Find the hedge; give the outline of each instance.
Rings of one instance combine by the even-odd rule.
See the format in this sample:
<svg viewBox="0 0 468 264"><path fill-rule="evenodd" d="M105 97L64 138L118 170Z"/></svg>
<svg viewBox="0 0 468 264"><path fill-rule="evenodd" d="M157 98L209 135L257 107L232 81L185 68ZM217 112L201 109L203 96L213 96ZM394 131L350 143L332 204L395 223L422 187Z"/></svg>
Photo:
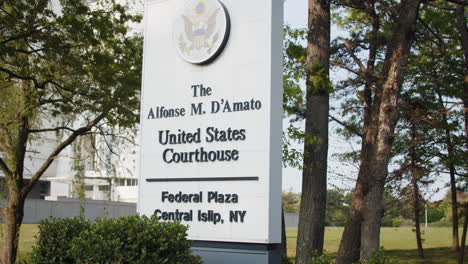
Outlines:
<svg viewBox="0 0 468 264"><path fill-rule="evenodd" d="M190 250L191 243L186 238L187 227L175 222L160 222L154 217L149 218L145 216L132 216L116 219L102 218L91 224L82 218L62 219L56 219L52 218L42 222L39 226L39 234L36 244L33 249L32 263L111 263L130 263L141 264L145 263L172 264L197 264L202 263L199 257L192 254Z"/></svg>

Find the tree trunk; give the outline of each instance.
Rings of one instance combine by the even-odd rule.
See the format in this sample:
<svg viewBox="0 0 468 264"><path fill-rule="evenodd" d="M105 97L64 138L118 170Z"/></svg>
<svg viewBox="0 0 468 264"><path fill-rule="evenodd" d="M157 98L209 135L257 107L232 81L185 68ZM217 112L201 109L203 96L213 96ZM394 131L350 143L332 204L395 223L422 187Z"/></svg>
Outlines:
<svg viewBox="0 0 468 264"><path fill-rule="evenodd" d="M450 180L451 199L452 219L452 251L459 251L459 243L458 220L458 207L457 194L456 183L455 168L454 161L455 163L454 149L447 116L447 112L444 105L442 95L440 91L438 93L439 104L442 114L441 114L444 126L445 138L445 143L447 147L447 155L448 157L447 166L449 170Z"/></svg>
<svg viewBox="0 0 468 264"><path fill-rule="evenodd" d="M372 107L371 122L364 129L369 131L362 141L361 162L357 183L350 210L350 218L345 228L337 258L337 264L351 264L356 258L356 252L360 252L360 259L367 259L374 251L379 249L380 243L380 226L383 213L383 193L388 170L388 162L391 157L391 149L393 142L394 131L398 118L398 111L397 107L400 91L404 78L411 45L413 41L420 4L420 0L406 0L401 3L399 10L398 20L394 26L392 39L388 48L380 81L377 83L375 96ZM356 243L356 237L360 232L360 243Z"/></svg>
<svg viewBox="0 0 468 264"><path fill-rule="evenodd" d="M462 235L461 246L459 254L458 264L464 264L464 259L466 243L466 239L468 226L468 202L465 201L464 208L464 222Z"/></svg>
<svg viewBox="0 0 468 264"><path fill-rule="evenodd" d="M282 258L287 258L287 240L286 233L285 220L284 211L282 208L282 243L281 247L282 251Z"/></svg>
<svg viewBox="0 0 468 264"><path fill-rule="evenodd" d="M451 192L451 196L452 218L452 250L455 251L460 251L458 226L459 225L458 216L458 209L457 194L455 176L455 169L453 165L450 165L449 168L450 176Z"/></svg>
<svg viewBox="0 0 468 264"><path fill-rule="evenodd" d="M320 132L320 139L321 143L315 143L319 145L325 144L322 146L316 146L306 143L305 151L309 157L305 157L304 166L300 212L298 233L296 257L296 263L299 264L305 263L312 256L312 252L317 251L320 255L323 251L325 224L326 194L326 190L327 184L326 180L327 164L323 159L327 157L327 147L328 137L327 132ZM328 112L328 97L313 96L310 101L315 108L311 114L314 118L317 126L321 125L323 130L328 130L328 113L320 117L316 116L320 113Z"/></svg>
<svg viewBox="0 0 468 264"><path fill-rule="evenodd" d="M462 46L464 50L465 67L465 71L463 91L463 98L462 98L464 106L465 128L465 137L467 147L468 145L468 31L467 22L465 18L464 7L463 5L458 5L456 10L457 22L457 27L460 33L462 42Z"/></svg>
<svg viewBox="0 0 468 264"><path fill-rule="evenodd" d="M321 254L323 250L325 226L326 193L327 183L328 129L329 99L329 69L330 47L330 0L309 0L309 24L307 56L307 101L303 175L302 192L298 233L296 257L296 264L307 263L314 250ZM318 87L317 83L323 85Z"/></svg>
<svg viewBox="0 0 468 264"><path fill-rule="evenodd" d="M366 187L362 184L362 178L358 178L353 197L359 197L358 199L354 199L352 207L359 209L350 211L350 219L347 224L348 228L345 228L340 245L339 249L339 253L337 257L337 263L353 263L359 260L360 254L360 243L362 215L361 214L363 206L363 191ZM378 43L378 35L380 27L380 19L378 15L375 11L375 1L370 1L370 5L368 6L367 13L371 19L372 23L372 30L370 38L369 53L369 57L367 65L367 70L373 74L374 70L377 53ZM371 120L373 100L372 99L372 91L375 84L371 79L366 79L364 90L364 126L362 139L365 139L368 134Z"/></svg>
<svg viewBox="0 0 468 264"><path fill-rule="evenodd" d="M417 242L418 252L420 258L424 259L424 252L423 248L421 235L420 220L420 210L419 189L417 181L417 180L414 180L413 184L414 208L414 217L416 233L416 238Z"/></svg>
<svg viewBox="0 0 468 264"><path fill-rule="evenodd" d="M420 258L424 259L424 252L422 244L421 232L420 225L420 193L418 183L420 179L420 174L418 173L417 162L418 156L417 158L416 147L417 142L416 140L417 134L417 130L414 119L411 116L410 120L411 124L411 143L410 148L411 170L411 180L413 191L413 200L414 218L416 233L416 237L418 252Z"/></svg>
<svg viewBox="0 0 468 264"><path fill-rule="evenodd" d="M7 187L7 206L3 209L4 219L3 236L2 247L2 251L0 259L2 264L11 264L16 262L16 258L19 240L19 233L23 218L24 212L24 205L25 199L28 193L23 189L24 185L23 181L24 163L29 133L29 120L28 116L20 114L18 118L19 122L18 128L16 132L13 150L12 151L14 168L10 172L5 174L5 179ZM26 102L29 102L30 95L28 83L26 82L22 82L24 96Z"/></svg>
<svg viewBox="0 0 468 264"><path fill-rule="evenodd" d="M462 42L462 46L464 50L465 67L465 71L463 91L463 98L465 123L465 143L468 148L468 29L464 11L464 5L458 5L456 11L457 23L457 27L460 33L461 38ZM466 240L468 225L468 202L465 200L464 209L464 222L462 235L461 246L459 254L459 264L463 264L466 244Z"/></svg>
<svg viewBox="0 0 468 264"><path fill-rule="evenodd" d="M340 244L336 261L336 264L349 264L354 263L358 261L360 257L361 229L362 217L362 213L364 206L364 201L363 197L364 193L364 189L368 189L366 185L363 181L362 177L358 177L356 187L353 196L349 218L345 226Z"/></svg>
<svg viewBox="0 0 468 264"><path fill-rule="evenodd" d="M23 217L24 199L18 189L9 187L7 199L7 207L3 211L4 222L3 231L2 247L1 264L10 264L15 263L16 259L19 242L19 232Z"/></svg>

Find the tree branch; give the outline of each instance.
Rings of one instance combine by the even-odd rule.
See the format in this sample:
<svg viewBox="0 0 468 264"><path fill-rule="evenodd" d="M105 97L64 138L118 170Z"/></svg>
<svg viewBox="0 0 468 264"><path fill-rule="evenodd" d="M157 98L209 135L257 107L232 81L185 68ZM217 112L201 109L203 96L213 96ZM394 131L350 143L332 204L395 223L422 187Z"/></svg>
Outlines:
<svg viewBox="0 0 468 264"><path fill-rule="evenodd" d="M450 172L449 171L439 170L431 170L431 172L439 173L450 174ZM464 177L464 178L468 178L468 174L462 174L456 171L453 173L457 176Z"/></svg>
<svg viewBox="0 0 468 264"><path fill-rule="evenodd" d="M448 11L452 11L452 12L456 10L455 8L442 7L432 3L428 2L424 2L424 4L425 4L432 7L439 9Z"/></svg>
<svg viewBox="0 0 468 264"><path fill-rule="evenodd" d="M24 196L28 194L40 178L50 166L63 149L70 145L77 137L84 134L89 131L98 123L105 117L104 112L97 117L93 120L89 122L86 126L78 129L74 132L65 140L61 144L56 147L48 157L44 163L32 177L28 183L23 187L21 191Z"/></svg>
<svg viewBox="0 0 468 264"><path fill-rule="evenodd" d="M365 6L362 0L346 0L342 1L338 1L338 5L346 7L355 8L353 9L364 10L365 8Z"/></svg>
<svg viewBox="0 0 468 264"><path fill-rule="evenodd" d="M345 128L352 133L360 137L364 136L363 135L358 129L343 122L334 117L335 116L329 115L329 118L334 121L336 122Z"/></svg>
<svg viewBox="0 0 468 264"><path fill-rule="evenodd" d="M40 30L35 29L28 32L27 32L14 36L2 41L1 44L5 44L12 41L26 38L40 32Z"/></svg>
<svg viewBox="0 0 468 264"><path fill-rule="evenodd" d="M11 173L11 172L7 165L0 156L0 168L4 173L6 177L10 175Z"/></svg>
<svg viewBox="0 0 468 264"><path fill-rule="evenodd" d="M359 67L362 72L367 73L367 69L359 58L357 58L357 57L354 52L353 53L351 42L350 44L349 40L344 40L343 42L345 46L348 53L355 62Z"/></svg>
<svg viewBox="0 0 468 264"><path fill-rule="evenodd" d="M444 0L447 2L453 3L464 6L468 6L468 1L464 0Z"/></svg>
<svg viewBox="0 0 468 264"><path fill-rule="evenodd" d="M29 132L31 133L35 133L52 132L57 132L61 130L67 130L72 132L76 132L77 131L68 127L55 127L57 128L53 128L37 129L30 129Z"/></svg>
<svg viewBox="0 0 468 264"><path fill-rule="evenodd" d="M424 27L425 28L435 37L439 40L440 43L438 44L444 44L445 42L442 37L438 34L432 29L430 27L427 23L426 24L422 18L418 18L418 21L421 22L421 23Z"/></svg>
<svg viewBox="0 0 468 264"><path fill-rule="evenodd" d="M386 3L387 1L378 0L375 2L378 2L384 11L386 11L391 18L396 21L398 17L397 13L396 13L395 9L393 9Z"/></svg>
<svg viewBox="0 0 468 264"><path fill-rule="evenodd" d="M345 65L335 61L330 61L330 63L331 65L339 67L348 71L355 74L355 75L360 76L361 74L357 71L348 66Z"/></svg>
<svg viewBox="0 0 468 264"><path fill-rule="evenodd" d="M8 149L8 147L4 142L0 142L0 150L4 152L5 154L6 156L7 154L7 158L11 158L12 157L12 153L11 152L9 147Z"/></svg>
<svg viewBox="0 0 468 264"><path fill-rule="evenodd" d="M42 48L39 48L41 49L34 49L27 51L29 50L18 49L14 49L15 52L26 54L32 54L34 53L39 54L40 51L44 51L46 49Z"/></svg>
<svg viewBox="0 0 468 264"><path fill-rule="evenodd" d="M45 99L39 98L39 101L40 105L53 104L62 103L64 103L69 102L63 98L61 99Z"/></svg>
<svg viewBox="0 0 468 264"><path fill-rule="evenodd" d="M28 76L21 76L17 74L12 71L2 67L0 67L0 71L6 73L11 77L22 80L29 81L33 81L36 87L37 87L39 83L38 82L35 78Z"/></svg>
<svg viewBox="0 0 468 264"><path fill-rule="evenodd" d="M457 27L461 37L463 50L464 50L465 60L465 66L468 73L468 28L466 22L467 22L465 16L464 8L462 5L458 5L456 11L457 23Z"/></svg>
<svg viewBox="0 0 468 264"><path fill-rule="evenodd" d="M371 81L377 81L377 78L370 72L369 71L362 62L355 54L353 50L353 48L349 40L343 40L343 42L345 46L348 53L356 64L359 66L360 70L364 73L363 77ZM362 75L360 74L359 74L360 76Z"/></svg>
<svg viewBox="0 0 468 264"><path fill-rule="evenodd" d="M0 208L0 215L4 217L5 216L5 212L6 208Z"/></svg>

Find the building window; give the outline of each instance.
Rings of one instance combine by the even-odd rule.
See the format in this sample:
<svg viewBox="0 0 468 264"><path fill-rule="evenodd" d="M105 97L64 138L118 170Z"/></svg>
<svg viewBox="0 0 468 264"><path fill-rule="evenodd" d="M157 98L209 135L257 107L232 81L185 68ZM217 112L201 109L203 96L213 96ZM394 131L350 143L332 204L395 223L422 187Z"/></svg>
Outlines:
<svg viewBox="0 0 468 264"><path fill-rule="evenodd" d="M125 186L125 179L115 179L115 185L118 186Z"/></svg>
<svg viewBox="0 0 468 264"><path fill-rule="evenodd" d="M99 191L109 191L110 190L110 186L108 185L100 185L99 187Z"/></svg>
<svg viewBox="0 0 468 264"><path fill-rule="evenodd" d="M84 191L93 191L94 188L93 187L95 186L91 185L85 185L84 189L86 190Z"/></svg>
<svg viewBox="0 0 468 264"><path fill-rule="evenodd" d="M136 179L127 179L127 186L137 186L138 182L138 180Z"/></svg>

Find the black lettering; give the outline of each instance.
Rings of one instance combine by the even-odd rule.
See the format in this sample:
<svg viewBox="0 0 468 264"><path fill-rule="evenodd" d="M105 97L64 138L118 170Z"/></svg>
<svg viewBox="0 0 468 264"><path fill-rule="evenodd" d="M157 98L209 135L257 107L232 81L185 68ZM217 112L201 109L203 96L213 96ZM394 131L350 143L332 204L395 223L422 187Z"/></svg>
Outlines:
<svg viewBox="0 0 468 264"><path fill-rule="evenodd" d="M211 104L211 111L212 115L214 113L218 113L220 109L220 103L216 101L212 101Z"/></svg>
<svg viewBox="0 0 468 264"><path fill-rule="evenodd" d="M162 192L162 199L161 197L162 202L164 202L166 198L167 199L168 198L168 194L170 194L166 191Z"/></svg>
<svg viewBox="0 0 468 264"><path fill-rule="evenodd" d="M163 154L163 158L164 162L169 163L169 164L172 163L173 160L171 159L168 160L167 158L167 154L168 152L173 153L173 149L168 149L164 150Z"/></svg>
<svg viewBox="0 0 468 264"><path fill-rule="evenodd" d="M227 99L224 105L223 112L223 113L228 112L232 112L230 105L228 100Z"/></svg>
<svg viewBox="0 0 468 264"><path fill-rule="evenodd" d="M198 103L198 105L194 103L192 103L191 106L191 113L192 117L194 115L202 115L203 113L203 103Z"/></svg>
<svg viewBox="0 0 468 264"><path fill-rule="evenodd" d="M239 158L239 154L238 150L233 150L232 153L232 160L237 161Z"/></svg>
<svg viewBox="0 0 468 264"><path fill-rule="evenodd" d="M154 211L154 215L158 218L159 221L161 218L162 217L157 215L160 214L161 214L161 210L157 209Z"/></svg>
<svg viewBox="0 0 468 264"><path fill-rule="evenodd" d="M193 91L193 97L197 97L198 88L197 90L197 88L201 85L192 85L191 88Z"/></svg>
<svg viewBox="0 0 468 264"><path fill-rule="evenodd" d="M245 141L244 140L246 139L246 130L244 129L242 129L238 132L240 132L240 136L239 140Z"/></svg>
<svg viewBox="0 0 468 264"><path fill-rule="evenodd" d="M244 222L247 211L230 211L230 216L229 221L232 222L236 222L236 223L240 221L242 223Z"/></svg>
<svg viewBox="0 0 468 264"><path fill-rule="evenodd" d="M210 143L213 142L214 138L213 132L212 132L214 128L215 127L208 127L206 130L206 135L207 133L206 139L205 137L206 142Z"/></svg>
<svg viewBox="0 0 468 264"><path fill-rule="evenodd" d="M238 203L239 199L238 194L232 194L232 203Z"/></svg>
<svg viewBox="0 0 468 264"><path fill-rule="evenodd" d="M148 115L148 118L146 119L155 119L154 113L152 108L151 107Z"/></svg>

